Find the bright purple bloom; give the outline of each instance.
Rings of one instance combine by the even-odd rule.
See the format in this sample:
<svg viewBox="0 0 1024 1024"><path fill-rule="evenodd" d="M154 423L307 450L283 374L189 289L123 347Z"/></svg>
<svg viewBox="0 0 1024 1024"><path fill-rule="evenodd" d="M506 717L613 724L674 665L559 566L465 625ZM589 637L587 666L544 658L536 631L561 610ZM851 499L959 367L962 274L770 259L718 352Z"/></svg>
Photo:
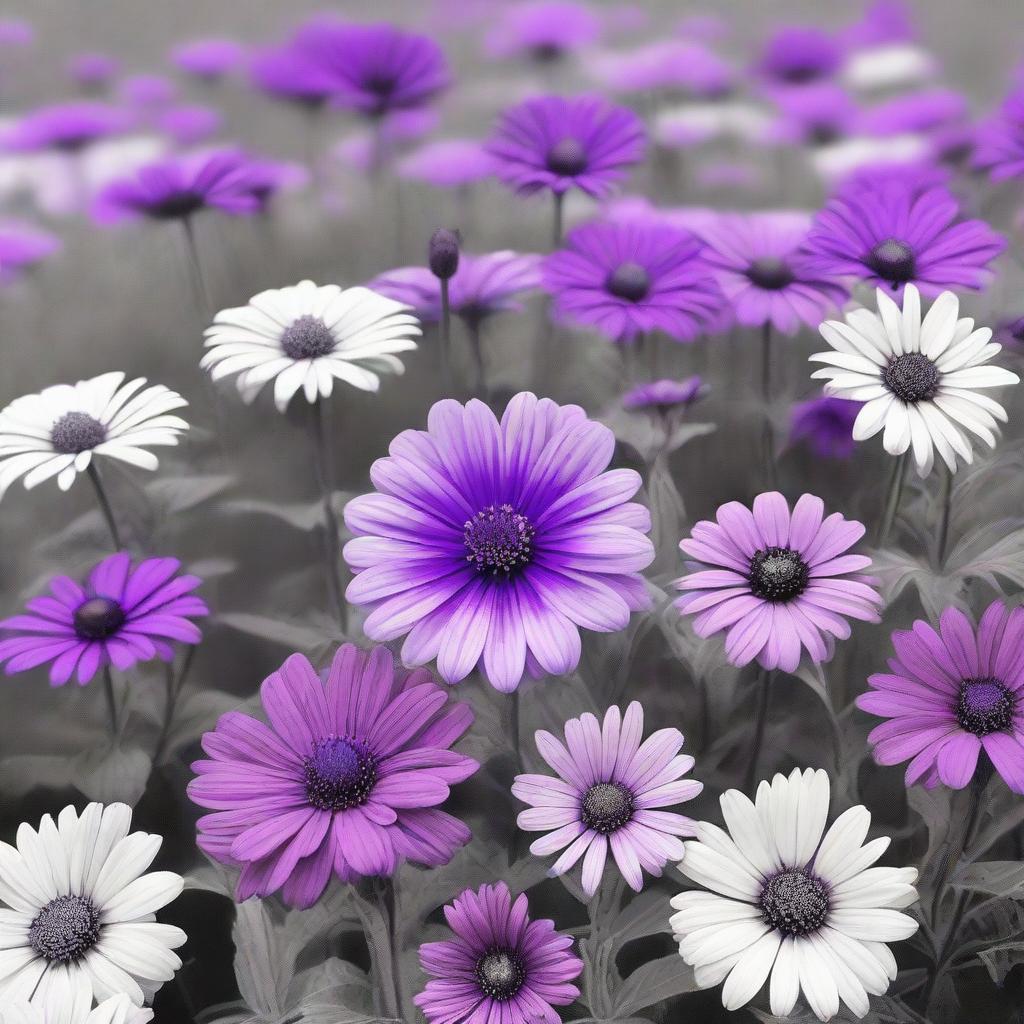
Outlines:
<svg viewBox="0 0 1024 1024"><path fill-rule="evenodd" d="M472 724L473 713L467 704L452 702L426 669L408 673L394 667L391 651L379 646L368 652L347 643L338 649L328 670L321 676L304 656L295 653L261 685L261 703L269 724L239 712L227 712L201 742L209 759L195 762L188 792L191 801L214 812L198 819L198 846L219 862L241 868L235 898L265 897L279 890L287 905L309 908L320 896L333 874L348 883L365 876L391 876L406 859L429 867L444 864L472 837L467 826L438 807L449 797L451 787L475 773L479 763L450 749Z"/></svg>
<svg viewBox="0 0 1024 1024"><path fill-rule="evenodd" d="M451 311L476 324L497 312L522 310L516 296L540 286L540 257L533 254L521 254L510 251L476 255L461 252L457 270L449 281L449 300ZM441 317L440 285L437 277L427 267L411 266L385 272L368 283L367 288L412 307L421 320L437 323Z"/></svg>
<svg viewBox="0 0 1024 1024"><path fill-rule="evenodd" d="M39 108L22 117L4 132L0 141L6 150L22 152L36 152L50 149L71 153L78 152L94 142L122 133L132 126L133 120L128 111L114 105L93 101L77 100Z"/></svg>
<svg viewBox="0 0 1024 1024"><path fill-rule="evenodd" d="M701 377L695 375L683 380L662 379L637 385L628 391L622 398L622 406L628 410L654 410L664 413L680 407L686 408L706 395L709 389L703 382Z"/></svg>
<svg viewBox="0 0 1024 1024"><path fill-rule="evenodd" d="M910 42L916 37L909 8L902 0L874 0L865 10L860 20L845 30L844 38L851 47L871 47L893 43Z"/></svg>
<svg viewBox="0 0 1024 1024"><path fill-rule="evenodd" d="M178 575L181 562L172 558L147 559L134 565L127 551L109 556L93 568L84 585L66 576L55 577L50 584L51 596L34 597L26 604L26 613L0 622L0 629L16 634L0 641L0 662L6 662L5 671L10 676L49 662L51 686L65 685L76 672L79 685L87 684L101 668L111 664L120 671L156 657L169 662L175 657L172 642L198 644L202 635L190 618L210 614L204 601L192 593L202 582L196 575Z"/></svg>
<svg viewBox="0 0 1024 1024"><path fill-rule="evenodd" d="M203 80L214 81L236 69L244 59L245 50L238 42L228 39L211 38L195 40L172 49L170 56L171 62L180 69Z"/></svg>
<svg viewBox="0 0 1024 1024"><path fill-rule="evenodd" d="M1024 85L1005 99L997 115L982 123L977 129L975 150L971 162L974 167L987 170L994 182L1024 176Z"/></svg>
<svg viewBox="0 0 1024 1024"><path fill-rule="evenodd" d="M21 272L31 269L61 248L61 242L56 236L23 222L15 221L0 221L0 282L7 282L18 277Z"/></svg>
<svg viewBox="0 0 1024 1024"><path fill-rule="evenodd" d="M777 143L794 144L806 144L814 146L830 145L850 135L859 127L860 111L846 90L833 82L825 81L794 90L782 90L774 98L780 114L767 133L770 140Z"/></svg>
<svg viewBox="0 0 1024 1024"><path fill-rule="evenodd" d="M493 176L495 172L495 161L482 142L470 139L447 139L427 143L398 160L396 170L400 177L426 182L440 188L462 188Z"/></svg>
<svg viewBox="0 0 1024 1024"><path fill-rule="evenodd" d="M301 164L287 161L278 161L266 158L250 158L245 172L246 186L255 199L259 212L266 212L272 201L279 193L302 189L309 183L309 170Z"/></svg>
<svg viewBox="0 0 1024 1024"><path fill-rule="evenodd" d="M974 776L982 749L1010 790L1024 794L1024 608L1009 608L997 601L988 606L976 627L960 609L948 608L942 613L938 630L918 619L910 631L897 631L891 636L896 656L888 661L889 672L869 676L870 691L857 697L856 703L863 711L889 719L868 734L876 762L885 766L909 761L904 781L908 787L920 781L929 789L941 783L955 789L963 789Z"/></svg>
<svg viewBox="0 0 1024 1024"><path fill-rule="evenodd" d="M626 627L631 611L650 606L641 571L654 559L648 510L632 500L642 481L634 470L607 470L616 442L608 427L589 420L579 406L561 406L524 391L511 400L500 422L483 402L439 401L430 411L427 431L406 430L391 442L389 457L374 462L370 477L379 491L353 499L345 506L345 522L355 538L347 543L343 554L356 575L346 591L349 602L371 607L363 628L369 637L386 642L408 633L401 653L406 664L415 665L437 658L438 671L448 683L460 682L479 664L494 687L506 692L516 689L524 673L561 675L576 669L581 653L580 628L609 633Z"/></svg>
<svg viewBox="0 0 1024 1024"><path fill-rule="evenodd" d="M946 289L983 289L994 275L988 265L1006 246L1005 240L981 220L958 221L959 203L949 190L939 186L920 192L909 184L895 179L873 187L846 187L816 217L806 245L812 269L826 277L851 276L901 296L905 284L912 281L925 296L934 297Z"/></svg>
<svg viewBox="0 0 1024 1024"><path fill-rule="evenodd" d="M804 647L815 664L831 657L834 638L847 639L852 631L845 617L877 622L882 599L862 571L872 563L869 557L845 553L864 536L865 526L835 513L825 518L822 499L804 493L791 511L785 498L776 491L756 496L752 511L738 502L730 502L718 508L715 521L701 521L694 526L691 537L680 542L681 551L695 560L693 571L675 582L684 593L674 604L683 614L694 614L694 631L703 638L726 630L725 651L730 663L741 667L756 658L763 668L795 672Z"/></svg>
<svg viewBox="0 0 1024 1024"><path fill-rule="evenodd" d="M587 4L566 0L521 0L505 6L496 12L497 20L486 37L485 45L487 53L492 56L508 58L524 55L540 63L549 63L584 48L597 41L601 33L601 20Z"/></svg>
<svg viewBox="0 0 1024 1024"><path fill-rule="evenodd" d="M700 233L707 246L704 257L714 269L718 285L733 309L736 321L744 326L761 326L769 324L782 333L793 336L802 324L814 328L849 297L847 290L835 277L822 274L800 250L810 227L810 217L801 213L781 212L723 214L708 223Z"/></svg>
<svg viewBox="0 0 1024 1024"><path fill-rule="evenodd" d="M68 72L73 81L85 89L97 90L108 84L119 73L120 65L116 59L102 53L94 52L86 52L72 57L68 64Z"/></svg>
<svg viewBox="0 0 1024 1024"><path fill-rule="evenodd" d="M815 454L823 458L847 459L854 453L855 445L852 433L855 420L862 407L862 402L828 396L823 396L793 405L791 416L790 441L807 443Z"/></svg>
<svg viewBox="0 0 1024 1024"><path fill-rule="evenodd" d="M596 53L587 60L591 73L613 90L626 93L657 90L693 98L718 99L728 94L736 84L736 73L733 67L711 49L698 42L682 39L669 39L646 44L625 53Z"/></svg>
<svg viewBox="0 0 1024 1024"><path fill-rule="evenodd" d="M678 341L690 341L707 329L723 301L703 254L703 245L693 234L665 226L638 222L609 221L589 223L569 233L565 248L549 255L543 263L543 285L554 296L553 313L557 319L594 327L613 341L627 343L641 335L660 330Z"/></svg>
<svg viewBox="0 0 1024 1024"><path fill-rule="evenodd" d="M220 131L223 124L223 117L219 111L211 107L200 105L171 106L155 116L155 126L163 133L169 136L178 146L190 146L206 140Z"/></svg>
<svg viewBox="0 0 1024 1024"><path fill-rule="evenodd" d="M843 57L843 46L832 36L819 28L802 26L780 28L766 44L759 65L759 71L769 82L782 86L801 86L831 77L840 69Z"/></svg>
<svg viewBox="0 0 1024 1024"><path fill-rule="evenodd" d="M255 55L250 64L250 75L255 85L268 95L314 110L323 106L333 93L335 87L333 79L326 69L305 48L292 41L282 46L262 50Z"/></svg>
<svg viewBox="0 0 1024 1024"><path fill-rule="evenodd" d="M929 134L962 123L966 124L968 109L966 100L962 93L949 89L933 88L903 94L892 98L867 109L861 118L861 130L866 134L883 137L909 133Z"/></svg>
<svg viewBox="0 0 1024 1024"><path fill-rule="evenodd" d="M681 779L694 765L693 757L680 754L684 738L677 728L658 729L643 743L643 708L638 702L631 702L623 716L618 707L608 708L602 723L590 712L565 722L565 744L544 729L535 734L538 752L558 776L518 774L511 790L518 799L532 806L517 816L520 829L549 833L531 844L530 852L540 857L564 850L549 870L552 875L563 875L583 857L582 888L589 899L600 885L609 849L625 881L637 893L643 888L643 870L659 878L666 863L681 861L686 851L678 836L696 836L696 823L687 817L664 809L694 799L703 789L702 782Z"/></svg>
<svg viewBox="0 0 1024 1024"><path fill-rule="evenodd" d="M520 894L514 902L505 882L465 891L443 910L455 939L421 944L419 952L421 966L432 978L414 1000L430 1024L560 1024L561 1019L554 1006L570 1005L581 992L571 982L582 973L584 964L571 950L573 938L555 931L553 920L529 920L527 894Z"/></svg>
<svg viewBox="0 0 1024 1024"><path fill-rule="evenodd" d="M627 108L610 104L601 97L587 96L572 98L545 96L528 100L505 111L487 149L496 158L498 177L521 194L530 194L545 188L560 196L574 187L594 197L604 197L625 177L626 168L641 161L645 144L644 124Z"/></svg>
<svg viewBox="0 0 1024 1024"><path fill-rule="evenodd" d="M901 187L914 194L919 195L937 186L946 186L950 178L949 170L930 159L914 159L910 160L897 160L863 164L840 176L839 192L854 191L858 189L875 189L891 187Z"/></svg>

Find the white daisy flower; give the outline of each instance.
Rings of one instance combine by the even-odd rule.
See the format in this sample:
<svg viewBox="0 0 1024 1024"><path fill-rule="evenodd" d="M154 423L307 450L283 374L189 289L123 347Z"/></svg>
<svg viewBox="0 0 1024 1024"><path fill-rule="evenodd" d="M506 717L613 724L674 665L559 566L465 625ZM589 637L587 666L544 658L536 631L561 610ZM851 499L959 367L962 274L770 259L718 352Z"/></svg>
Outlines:
<svg viewBox="0 0 1024 1024"><path fill-rule="evenodd" d="M79 816L71 805L59 813L56 823L50 815L43 816L38 831L23 823L18 829L16 847L0 842L0 987L0 1007L20 998L45 1007L88 1005L124 993L138 1006L150 999L163 983L171 979L182 963L173 951L187 940L181 928L155 922L154 913L176 898L184 886L181 875L165 871L145 873L159 850L163 838L141 832L129 833L132 811L127 805L90 803Z"/></svg>
<svg viewBox="0 0 1024 1024"><path fill-rule="evenodd" d="M958 454L968 464L973 459L971 434L995 447L999 421L1007 421L1004 407L979 391L1019 383L1019 377L1009 370L985 364L1002 349L991 341L991 328L974 329L973 318L958 318L960 300L949 290L939 295L922 321L919 291L913 284L906 284L902 310L881 290L877 291L878 314L860 307L846 314L846 322L826 321L818 329L833 350L812 355L810 361L828 364L811 375L827 381L823 388L828 395L865 402L854 424L852 437L860 442L882 431L885 451L896 456L912 448L918 473L924 477L931 471L936 450L951 471L956 471Z"/></svg>
<svg viewBox="0 0 1024 1024"><path fill-rule="evenodd" d="M699 823L696 841L688 841L680 871L712 892L686 891L674 897L671 922L683 959L694 967L697 984L707 989L724 981L722 997L725 1008L735 1010L754 998L768 978L771 1014L784 1017L792 1012L801 989L812 1011L824 1022L838 1013L842 1001L859 1017L869 1012L868 994L882 995L897 972L896 961L885 943L908 938L918 929L916 920L898 911L917 901L915 868L871 867L890 844L886 836L863 845L872 819L864 806L855 806L841 814L823 836L831 797L828 775L822 770L794 770L788 778L780 774L760 783L754 804L738 790L726 791L720 801L728 832L710 823Z"/></svg>
<svg viewBox="0 0 1024 1024"><path fill-rule="evenodd" d="M161 385L146 386L146 377L124 382L124 372L113 372L71 385L55 385L15 400L0 412L0 496L20 477L27 490L56 475L60 490L69 490L77 475L89 469L94 454L115 458L147 470L156 470L159 461L147 447L177 445L178 436L189 427L185 421L168 413L189 404L182 396Z"/></svg>
<svg viewBox="0 0 1024 1024"><path fill-rule="evenodd" d="M154 1018L152 1009L136 1007L126 995L121 994L105 1000L95 1008L91 1008L91 1000L76 996L70 1001L53 1001L45 1004L39 1003L33 1004L22 1000L18 1000L0 1010L0 1024L146 1024Z"/></svg>
<svg viewBox="0 0 1024 1024"><path fill-rule="evenodd" d="M214 380L238 373L237 386L245 402L252 401L267 382L274 378L274 400L281 412L301 387L309 403L331 395L335 378L364 391L378 391L381 373L403 374L405 368L396 354L416 349L415 337L423 333L410 307L361 287L318 286L307 279L294 286L258 293L247 306L221 310L205 333L207 351L200 362Z"/></svg>

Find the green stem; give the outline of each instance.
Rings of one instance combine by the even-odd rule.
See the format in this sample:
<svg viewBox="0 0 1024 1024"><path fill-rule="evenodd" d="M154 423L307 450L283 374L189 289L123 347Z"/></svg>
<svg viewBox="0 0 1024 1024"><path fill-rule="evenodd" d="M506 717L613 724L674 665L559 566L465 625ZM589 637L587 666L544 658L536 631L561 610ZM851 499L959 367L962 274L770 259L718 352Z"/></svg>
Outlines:
<svg viewBox="0 0 1024 1024"><path fill-rule="evenodd" d="M115 550L119 552L122 548L120 536L110 501L103 486L99 472L94 457L90 462L87 470L87 474L93 486L98 503L112 540Z"/></svg>
<svg viewBox="0 0 1024 1024"><path fill-rule="evenodd" d="M907 453L905 452L895 459L887 490L887 494L883 514L876 541L876 547L882 548L887 541L896 518L902 494L906 473Z"/></svg>
<svg viewBox="0 0 1024 1024"><path fill-rule="evenodd" d="M324 521L325 572L328 591L333 610L342 631L347 632L347 613L340 577L340 528L333 506L333 462L328 433L325 429L321 402L318 398L311 406L311 428L314 450L314 464L322 498Z"/></svg>
<svg viewBox="0 0 1024 1024"><path fill-rule="evenodd" d="M758 678L759 699L755 722L755 732L744 782L744 790L748 795L752 792L757 773L757 769L764 738L768 714L772 676L771 670L761 668Z"/></svg>

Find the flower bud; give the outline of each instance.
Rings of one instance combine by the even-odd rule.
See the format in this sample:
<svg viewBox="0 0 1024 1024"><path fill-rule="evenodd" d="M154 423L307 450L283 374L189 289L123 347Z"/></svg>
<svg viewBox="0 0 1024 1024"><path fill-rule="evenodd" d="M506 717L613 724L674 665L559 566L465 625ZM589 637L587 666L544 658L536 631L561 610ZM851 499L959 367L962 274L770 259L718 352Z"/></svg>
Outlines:
<svg viewBox="0 0 1024 1024"><path fill-rule="evenodd" d="M438 279L447 280L454 276L458 269L460 240L458 232L443 228L438 228L430 237L428 263L431 271Z"/></svg>

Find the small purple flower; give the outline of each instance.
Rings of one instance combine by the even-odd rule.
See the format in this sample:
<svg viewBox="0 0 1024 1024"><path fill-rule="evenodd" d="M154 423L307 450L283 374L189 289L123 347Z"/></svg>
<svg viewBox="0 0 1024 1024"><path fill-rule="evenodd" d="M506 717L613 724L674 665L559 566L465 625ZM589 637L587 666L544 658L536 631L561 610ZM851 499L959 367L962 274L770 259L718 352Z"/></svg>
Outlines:
<svg viewBox="0 0 1024 1024"><path fill-rule="evenodd" d="M527 392L513 397L500 421L482 401L436 403L429 414L427 431L405 431L391 442L389 457L375 461L370 476L379 491L352 499L345 507L345 523L355 538L345 545L344 556L356 574L345 595L351 603L370 607L363 629L374 640L387 641L407 634L402 653L406 665L423 664L436 658L439 672L448 683L458 683L480 664L490 683L505 693L516 689L524 673L562 675L576 668L581 654L580 628L610 633L626 627L631 611L650 605L641 572L654 559L648 510L632 500L642 482L635 470L607 470L616 442L608 427L589 420L579 406L561 406Z"/></svg>
<svg viewBox="0 0 1024 1024"><path fill-rule="evenodd" d="M77 100L39 108L24 116L5 131L0 139L0 144L9 151L30 152L53 150L68 153L75 153L98 141L124 132L134 124L130 113L114 105L95 101Z"/></svg>
<svg viewBox="0 0 1024 1024"><path fill-rule="evenodd" d="M941 784L962 790L973 779L982 750L1009 788L1017 794L1024 793L1024 608L1009 609L1000 601L988 606L976 628L962 611L951 607L942 612L938 630L918 619L910 631L897 631L891 636L896 656L888 661L889 672L869 676L870 691L857 697L856 703L863 711L889 719L868 734L876 762L885 766L909 761L904 781L908 787L920 781L929 789Z"/></svg>
<svg viewBox="0 0 1024 1024"><path fill-rule="evenodd" d="M847 639L851 631L846 617L877 623L882 599L862 571L872 564L869 557L845 553L864 536L865 526L835 513L825 518L823 500L809 494L802 495L791 512L782 494L768 491L755 497L752 511L735 500L719 507L715 520L696 523L690 537L679 544L683 552L695 560L694 570L674 584L685 593L674 604L681 613L695 615L694 631L703 638L726 630L725 649L729 662L740 667L756 659L763 668L795 672L804 647L815 664L831 657L832 638Z"/></svg>
<svg viewBox="0 0 1024 1024"><path fill-rule="evenodd" d="M626 175L626 168L641 161L645 145L644 125L633 112L596 96L574 97L545 96L527 100L503 113L487 149L497 160L497 174L507 185L523 195L546 189L560 196L574 187L596 198L607 196Z"/></svg>
<svg viewBox="0 0 1024 1024"><path fill-rule="evenodd" d="M709 389L700 376L692 376L683 380L662 379L636 385L622 396L622 406L629 411L653 410L663 414L680 408L685 409L705 396Z"/></svg>
<svg viewBox="0 0 1024 1024"><path fill-rule="evenodd" d="M68 73L71 79L85 90L101 91L118 73L121 66L118 61L106 54L97 52L85 52L72 57L68 63Z"/></svg>
<svg viewBox="0 0 1024 1024"><path fill-rule="evenodd" d="M166 76L153 74L140 74L124 78L118 85L118 96L125 103L134 108L148 111L173 103L178 97L178 86Z"/></svg>
<svg viewBox="0 0 1024 1024"><path fill-rule="evenodd" d="M60 250L61 242L56 236L23 222L9 220L0 222L0 281L7 282L17 278L22 272L32 269L47 258Z"/></svg>
<svg viewBox="0 0 1024 1024"><path fill-rule="evenodd" d="M565 745L544 729L536 733L537 750L558 776L518 774L511 790L519 800L532 806L517 816L520 829L549 833L531 844L530 852L539 857L563 851L548 873L561 876L583 858L582 885L585 896L592 897L600 885L609 850L628 885L638 893L643 887L643 869L659 878L666 863L682 860L685 850L679 836L696 836L696 823L689 818L664 809L694 799L703 789L702 782L681 779L694 765L693 757L680 754L684 736L675 728L660 729L643 742L643 706L632 701L623 716L618 707L608 708L602 724L589 712L565 723Z"/></svg>
<svg viewBox="0 0 1024 1024"><path fill-rule="evenodd" d="M570 232L565 248L549 255L543 263L543 286L554 296L553 315L560 320L592 326L613 341L627 343L646 333L661 331L678 341L690 341L706 330L723 301L703 252L704 247L693 234L667 226L637 221L592 222Z"/></svg>
<svg viewBox="0 0 1024 1024"><path fill-rule="evenodd" d="M865 134L881 137L886 137L904 134L923 134L938 133L960 124L966 125L968 110L967 101L961 92L942 88L932 88L907 93L894 97L867 109L862 116L860 127Z"/></svg>
<svg viewBox="0 0 1024 1024"><path fill-rule="evenodd" d="M783 87L802 86L834 76L840 69L843 58L843 47L837 39L821 29L805 26L792 26L779 29L767 42L759 63L759 71L769 83Z"/></svg>
<svg viewBox="0 0 1024 1024"><path fill-rule="evenodd" d="M256 53L250 63L249 71L253 83L266 94L280 100L284 100L310 110L319 109L327 103L335 88L333 78L322 64L304 47L299 45L293 40L283 45L262 50Z"/></svg>
<svg viewBox="0 0 1024 1024"><path fill-rule="evenodd" d="M887 44L912 42L916 36L909 8L902 0L874 0L865 9L860 19L845 30L843 36L850 47L873 47Z"/></svg>
<svg viewBox="0 0 1024 1024"><path fill-rule="evenodd" d="M959 220L959 203L949 190L939 186L919 192L911 183L891 179L876 186L846 187L817 215L805 247L811 258L809 264L814 271L828 277L845 276L856 278L900 296L906 283L913 282L925 296L934 297L945 289L983 289L994 275L988 264L1007 246L1005 240L981 220Z"/></svg>
<svg viewBox="0 0 1024 1024"><path fill-rule="evenodd" d="M103 666L112 665L122 671L154 658L171 661L175 653L171 641L197 645L202 635L190 618L210 614L204 601L192 593L202 582L196 575L178 575L181 562L172 558L147 559L134 565L127 551L109 556L92 569L84 586L67 576L55 577L50 584L51 595L33 598L26 604L26 613L0 622L0 629L16 635L0 640L0 662L4 662L7 675L23 672L49 662L51 686L65 685L76 671L79 685L87 684Z"/></svg>
<svg viewBox="0 0 1024 1024"><path fill-rule="evenodd" d="M765 212L745 214L723 214L709 221L699 233L707 245L704 257L714 270L719 287L733 309L736 321L744 326L762 326L769 323L782 333L793 336L802 324L814 328L849 296L847 290L836 277L821 273L801 251L811 224L808 215L791 212Z"/></svg>
<svg viewBox="0 0 1024 1024"><path fill-rule="evenodd" d="M1018 355L1024 354L1024 315L1005 319L998 323L993 334L992 340L1001 345L1007 350ZM2 264L2 257L0 257L0 264Z"/></svg>
<svg viewBox="0 0 1024 1024"><path fill-rule="evenodd" d="M571 982L583 972L583 962L571 951L572 937L555 932L553 920L530 920L525 892L513 902L507 884L500 882L466 890L444 909L445 919L456 938L421 944L419 952L421 967L432 978L414 1000L429 1024L559 1024L561 1019L554 1007L572 1004L581 992Z"/></svg>
<svg viewBox="0 0 1024 1024"><path fill-rule="evenodd" d="M779 116L766 133L770 141L785 144L805 144L813 146L831 145L859 130L860 111L847 91L831 81L825 81L794 90L781 90L774 99L779 111Z"/></svg>
<svg viewBox="0 0 1024 1024"><path fill-rule="evenodd" d="M806 442L814 453L822 458L847 459L852 455L856 446L853 437L853 425L864 403L841 398L823 396L793 405L791 416L790 442Z"/></svg>
<svg viewBox="0 0 1024 1024"><path fill-rule="evenodd" d="M155 126L180 146L190 146L206 140L219 132L223 124L223 117L219 111L211 107L200 105L183 105L170 107L158 113L154 120Z"/></svg>
<svg viewBox="0 0 1024 1024"><path fill-rule="evenodd" d="M495 161L482 142L470 139L446 139L426 143L400 159L396 165L396 172L400 177L425 182L439 188L460 189L491 177L495 174Z"/></svg>
<svg viewBox="0 0 1024 1024"><path fill-rule="evenodd" d="M669 39L646 44L625 53L598 52L587 60L591 73L613 90L624 93L646 92L656 90L690 98L719 99L731 92L736 83L736 73L733 67L707 46L689 39Z"/></svg>
<svg viewBox="0 0 1024 1024"><path fill-rule="evenodd" d="M449 301L452 312L476 323L498 312L522 310L517 297L523 293L538 288L540 283L540 257L533 254L521 254L510 251L501 251L477 256L461 251L457 270L449 281ZM427 267L411 266L388 271L369 282L367 288L412 307L421 320L434 323L441 319L440 285L437 278Z"/></svg>
<svg viewBox="0 0 1024 1024"><path fill-rule="evenodd" d="M244 60L245 50L236 40L218 38L196 39L176 47L171 51L170 60L176 67L185 72L205 81L216 81L236 69Z"/></svg>
<svg viewBox="0 0 1024 1024"><path fill-rule="evenodd" d="M524 0L496 10L497 20L485 40L486 52L491 56L507 58L526 56L539 63L550 63L593 44L600 36L602 27L600 18L588 5L574 0Z"/></svg>
<svg viewBox="0 0 1024 1024"><path fill-rule="evenodd" d="M1021 86L1004 101L998 113L981 124L976 131L975 149L971 162L974 167L988 171L993 182L1024 176L1024 86Z"/></svg>

